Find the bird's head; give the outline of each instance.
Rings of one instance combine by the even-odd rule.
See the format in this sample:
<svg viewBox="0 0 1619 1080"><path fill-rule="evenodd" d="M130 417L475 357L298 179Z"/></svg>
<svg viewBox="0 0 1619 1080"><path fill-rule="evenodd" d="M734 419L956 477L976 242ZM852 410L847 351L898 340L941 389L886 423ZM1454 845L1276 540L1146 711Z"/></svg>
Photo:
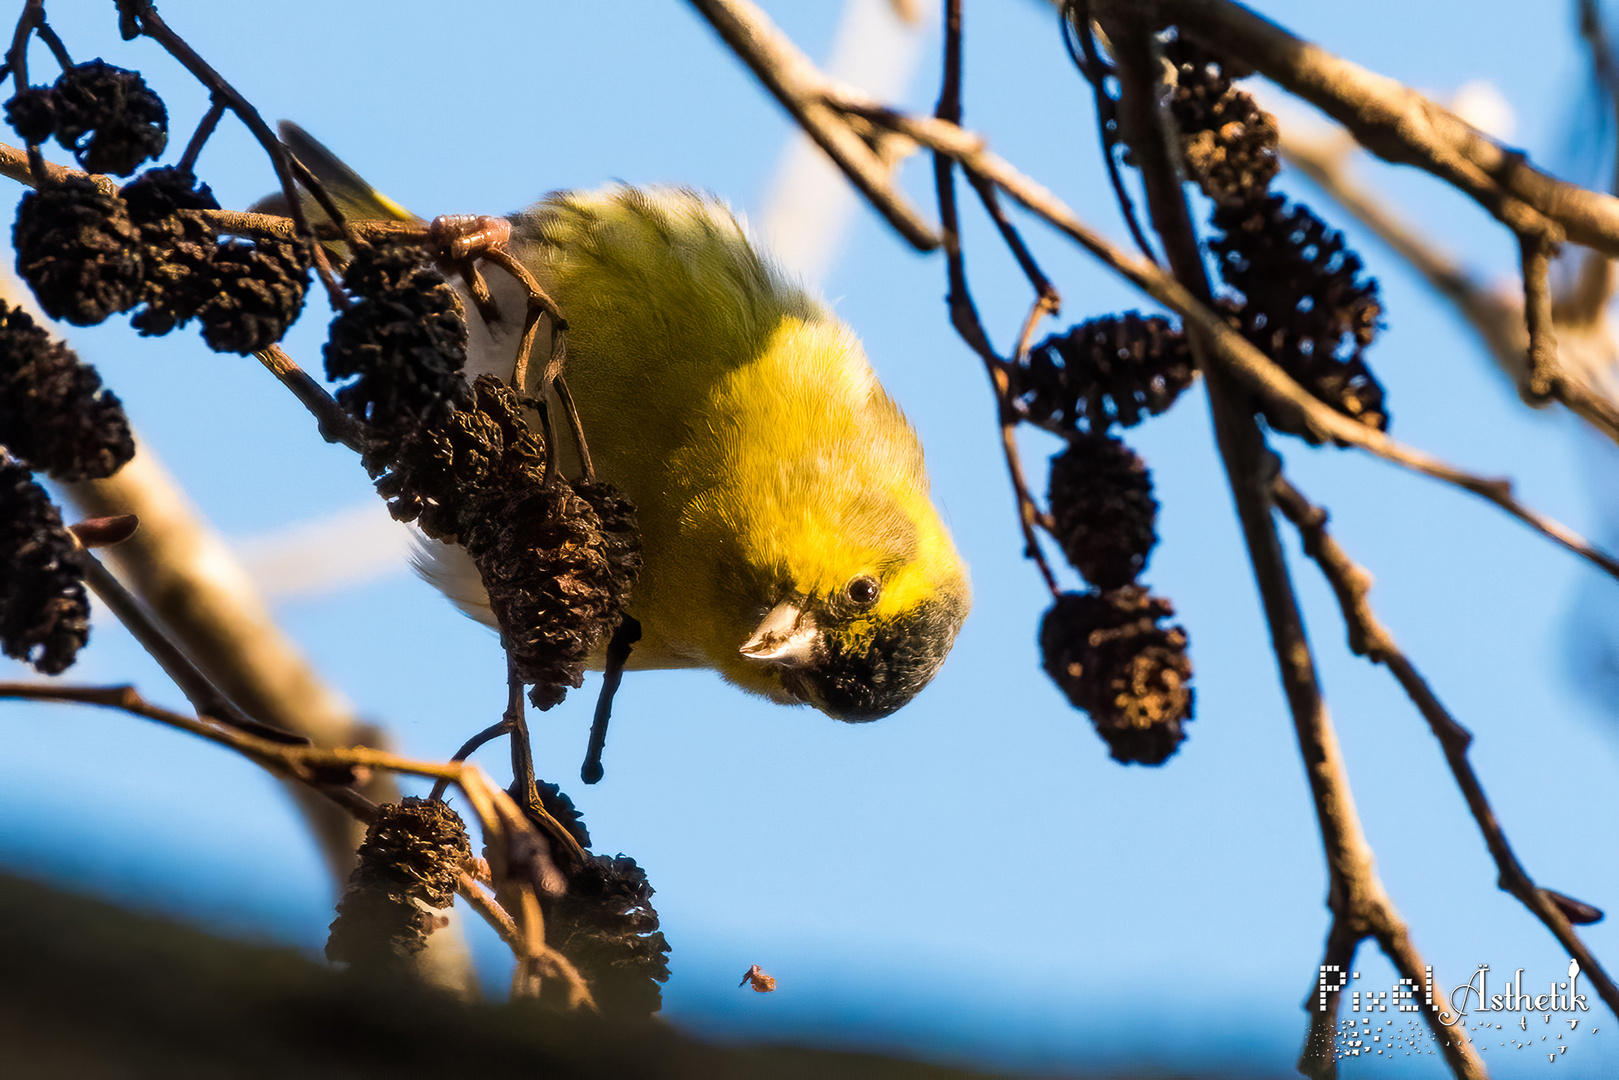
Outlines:
<svg viewBox="0 0 1619 1080"><path fill-rule="evenodd" d="M907 561L867 562L851 571L827 566L808 587L786 585L739 651L747 663L773 682L767 693L778 701L809 704L831 717L852 723L884 718L910 701L934 676L950 650L970 604L969 586L959 559L941 527Z"/></svg>

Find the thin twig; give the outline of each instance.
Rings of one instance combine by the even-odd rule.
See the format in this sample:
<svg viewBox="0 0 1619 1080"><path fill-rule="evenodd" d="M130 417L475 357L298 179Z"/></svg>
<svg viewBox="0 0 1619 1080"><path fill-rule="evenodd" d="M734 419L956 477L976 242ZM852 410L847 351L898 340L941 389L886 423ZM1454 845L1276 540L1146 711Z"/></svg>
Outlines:
<svg viewBox="0 0 1619 1080"><path fill-rule="evenodd" d="M208 716L190 717L149 704L131 686L85 687L46 683L0 683L0 698L84 704L114 709L185 731L235 751L277 775L307 784L362 820L369 820L368 802L350 797L357 794L346 786L373 769L449 781L461 790L482 825L493 872L500 888L527 899L519 916L492 920L499 932L518 924L516 933L503 935L517 952L520 966L526 961L537 963L540 973L569 980L569 1006L596 1008L578 971L545 942L533 885L520 876L505 875L509 852L531 850L544 843L523 811L476 766L460 762L440 763L413 760L365 747L332 748L278 743L241 732ZM487 904L474 900L475 909L488 918ZM468 876L457 884L478 891ZM566 836L566 830L552 819L549 823ZM550 818L540 807L542 819ZM516 838L529 833L520 844Z"/></svg>
<svg viewBox="0 0 1619 1080"><path fill-rule="evenodd" d="M534 406L541 420L547 449L546 481L554 480L558 474L559 462L545 399L546 390L555 393L568 422L585 480L594 482L595 474L583 425L563 376L566 353L566 322L559 307L525 265L502 244L495 244L480 251L481 257L509 273L524 290L527 297L524 328L516 353L510 383L520 396L527 396L531 379L529 369L542 321L548 322L551 330L547 360L539 380ZM475 299L482 311L484 299L475 292Z"/></svg>
<svg viewBox="0 0 1619 1080"><path fill-rule="evenodd" d="M582 479L588 483L594 483L596 479L593 463L586 438L583 423L564 375L558 374L550 383L568 423L576 451L578 455Z"/></svg>
<svg viewBox="0 0 1619 1080"><path fill-rule="evenodd" d="M29 87L27 64L27 48L29 39L37 28L44 24L44 0L27 0L14 28L12 39L6 53L6 64L18 93Z"/></svg>
<svg viewBox="0 0 1619 1080"><path fill-rule="evenodd" d="M1071 58L1091 87L1105 168L1122 216L1132 237L1143 256L1156 263L1157 259L1139 221L1133 201L1125 185L1117 156L1119 141L1117 105L1107 91L1107 78L1112 73L1096 52L1088 0L1064 0L1057 11L1063 27L1064 42ZM1074 48L1076 38L1080 49Z"/></svg>
<svg viewBox="0 0 1619 1080"><path fill-rule="evenodd" d="M80 550L77 558L85 579L100 600L180 689L200 715L209 715L237 729L280 742L306 745L310 740L305 736L262 723L244 713L203 673L169 636L153 613L87 550Z"/></svg>
<svg viewBox="0 0 1619 1080"><path fill-rule="evenodd" d="M227 109L222 100L216 97L211 99L210 107L199 122L176 167L181 173L193 173L196 162L204 146Z"/></svg>
<svg viewBox="0 0 1619 1080"><path fill-rule="evenodd" d="M1054 316L1061 310L1061 298L1059 292L1040 268L1019 233L1006 214L1001 204L996 187L985 178L970 174L968 178L980 200L1027 279L1038 295L1041 313ZM1016 352L1021 360L1021 346Z"/></svg>
<svg viewBox="0 0 1619 1080"><path fill-rule="evenodd" d="M510 753L513 787L525 805L533 806L540 802L524 699L524 685L509 648L505 650L507 659L508 691L507 706L500 723L510 731Z"/></svg>
<svg viewBox="0 0 1619 1080"><path fill-rule="evenodd" d="M529 946L527 937L495 899L489 896L472 876L464 872L458 878L456 891L496 932L505 944L521 957ZM564 978L567 986L566 1010L584 1009L594 1012L599 1011L586 982L566 956L547 946L539 957L531 958L541 964L543 976Z"/></svg>
<svg viewBox="0 0 1619 1080"><path fill-rule="evenodd" d="M466 740L450 759L454 762L464 761L474 752L492 740L511 733L512 727L509 721L503 717L501 720L479 732ZM448 780L442 778L436 782L429 795L430 800L441 801L448 786Z"/></svg>
<svg viewBox="0 0 1619 1080"><path fill-rule="evenodd" d="M1332 138L1302 138L1283 127L1280 147L1284 157L1405 259L1463 315L1527 403L1542 404L1548 394L1612 440L1619 441L1619 404L1593 388L1569 359L1590 352L1606 365L1614 355L1613 329L1604 312L1613 284L1610 260L1599 252L1588 250L1571 293L1555 298L1550 314L1559 349L1539 351L1539 366L1545 376L1544 394L1536 395L1530 387L1530 346L1524 305L1482 284L1438 246L1351 177L1344 156L1349 147Z"/></svg>
<svg viewBox="0 0 1619 1080"><path fill-rule="evenodd" d="M1347 627L1351 651L1387 667L1428 722L1498 868L1498 886L1517 898L1549 929L1590 978L1605 1002L1619 1016L1619 988L1575 931L1561 906L1532 880L1514 854L1467 755L1473 736L1449 713L1373 611L1369 599L1372 577L1349 557L1327 530L1328 513L1312 503L1284 477L1278 474L1273 485L1274 503L1298 529L1306 554L1316 562L1335 593Z"/></svg>
<svg viewBox="0 0 1619 1080"><path fill-rule="evenodd" d="M328 443L339 443L358 453L367 453L368 447L364 426L348 413L319 382L302 369L278 344L254 354L304 406L316 420L319 433Z"/></svg>
<svg viewBox="0 0 1619 1080"><path fill-rule="evenodd" d="M121 15L144 36L149 37L184 66L212 94L215 101L220 101L242 121L269 157L296 228L297 237L309 246L317 269L335 308L341 309L346 298L321 248L313 242L314 234L298 195L292 156L283 142L272 132L255 107L178 35L159 15L150 0L117 0Z"/></svg>
<svg viewBox="0 0 1619 1080"><path fill-rule="evenodd" d="M981 322L967 282L961 240L954 177L954 163L948 156L934 153L935 188L940 212L948 282L947 304L954 329L983 361L996 401L996 420L1014 497L1027 558L1034 561L1052 598L1060 597L1061 590L1040 545L1035 528L1043 516L1027 487L1014 432L1018 419L1011 395L1010 366L994 349ZM962 20L960 0L947 0L944 72L935 116L955 126L961 118ZM1033 323L1048 302L1055 302L1055 289L1038 287L1046 281L1031 258L1025 270L1039 295L1029 321ZM991 198L984 202L993 215L1000 213L999 202ZM1008 221L1002 237L1017 237ZM1019 237L1013 254L1023 246Z"/></svg>
<svg viewBox="0 0 1619 1080"><path fill-rule="evenodd" d="M65 484L69 497L87 517L135 514L141 525L131 539L106 551L106 559L155 618L162 637L175 643L186 661L201 672L201 680L250 718L281 730L296 732L324 745L379 744L382 734L356 717L350 704L322 680L299 649L276 624L262 598L228 546L201 518L147 444L137 438L137 456L110 478ZM347 879L361 834L349 820L297 786L292 790L307 816L337 884ZM385 802L398 798L384 776L365 788L372 799ZM132 615L131 632L146 634L141 621ZM219 715L204 704L198 710Z"/></svg>
<svg viewBox="0 0 1619 1080"><path fill-rule="evenodd" d="M634 644L640 640L642 631L639 621L625 614L614 630L607 647L603 678L589 736L586 755L581 767L580 776L585 784L597 784L603 777L602 759L613 703Z"/></svg>
<svg viewBox="0 0 1619 1080"><path fill-rule="evenodd" d="M930 251L940 246L940 239L895 184L888 163L844 118L826 106L821 96L827 82L808 59L751 0L691 0L692 4L798 122L801 128L827 153L851 181L902 236L919 250Z"/></svg>
<svg viewBox="0 0 1619 1080"><path fill-rule="evenodd" d="M1578 0L1578 25L1580 36L1586 43L1595 79L1607 100L1609 111L1609 123L1615 126L1615 159L1611 176L1610 190L1619 189L1619 69L1609 40L1598 0Z"/></svg>
<svg viewBox="0 0 1619 1080"><path fill-rule="evenodd" d="M60 38L49 24L41 20L36 32L39 37L51 51L58 64L64 71L74 66L71 56Z"/></svg>
<svg viewBox="0 0 1619 1080"><path fill-rule="evenodd" d="M1062 201L985 148L981 138L941 120L898 113L860 99L840 98L838 106L907 135L926 148L957 160L964 168L993 180L1002 190L1085 248L1158 302L1181 316L1186 325L1204 337L1210 358L1315 442L1333 439L1473 493L1493 503L1562 546L1619 578L1619 561L1562 524L1523 505L1514 497L1510 481L1477 476L1394 440L1378 430L1356 422L1313 396L1170 275L1145 260L1131 257L1088 227Z"/></svg>
<svg viewBox="0 0 1619 1080"><path fill-rule="evenodd" d="M1410 164L1431 173L1469 196L1516 233L1534 234L1552 242L1568 239L1619 257L1619 199L1556 179L1532 166L1520 151L1503 146L1430 99L1395 80L1360 67L1300 38L1242 5L1226 0L1105 0L1134 16L1162 25L1175 24L1181 32L1247 64L1340 122L1370 151L1396 164Z"/></svg>
<svg viewBox="0 0 1619 1080"><path fill-rule="evenodd" d="M1281 126L1280 151L1288 163L1300 171L1416 269L1430 285L1458 309L1499 364L1517 384L1523 381L1528 346L1522 307L1508 297L1489 288L1429 238L1353 177L1345 157L1355 146L1346 132L1324 137L1301 137L1290 124Z"/></svg>

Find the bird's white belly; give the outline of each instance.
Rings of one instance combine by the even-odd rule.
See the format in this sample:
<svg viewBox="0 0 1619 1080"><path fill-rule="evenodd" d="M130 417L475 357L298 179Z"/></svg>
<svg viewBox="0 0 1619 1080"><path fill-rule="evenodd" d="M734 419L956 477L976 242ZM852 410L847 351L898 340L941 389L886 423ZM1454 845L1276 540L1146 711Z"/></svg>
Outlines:
<svg viewBox="0 0 1619 1080"><path fill-rule="evenodd" d="M527 300L525 291L513 277L497 267L479 264L500 315L494 324L484 323L459 277L451 277L465 309L468 332L467 360L464 371L469 382L486 373L509 382L514 371L516 353L521 339ZM410 560L417 573L441 591L464 612L483 624L499 629L475 563L463 547L430 538L413 524L414 546ZM549 335L541 330L528 371L532 385L549 359ZM537 417L530 412L529 423L537 423Z"/></svg>

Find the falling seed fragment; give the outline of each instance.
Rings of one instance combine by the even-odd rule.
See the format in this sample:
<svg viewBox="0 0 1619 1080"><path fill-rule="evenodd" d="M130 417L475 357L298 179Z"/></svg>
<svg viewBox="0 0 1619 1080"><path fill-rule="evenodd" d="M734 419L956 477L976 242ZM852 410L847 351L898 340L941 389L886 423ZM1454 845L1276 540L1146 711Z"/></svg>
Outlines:
<svg viewBox="0 0 1619 1080"><path fill-rule="evenodd" d="M759 965L755 964L748 969L738 987L751 984L753 990L759 993L767 993L775 990L777 984L775 978L765 973Z"/></svg>

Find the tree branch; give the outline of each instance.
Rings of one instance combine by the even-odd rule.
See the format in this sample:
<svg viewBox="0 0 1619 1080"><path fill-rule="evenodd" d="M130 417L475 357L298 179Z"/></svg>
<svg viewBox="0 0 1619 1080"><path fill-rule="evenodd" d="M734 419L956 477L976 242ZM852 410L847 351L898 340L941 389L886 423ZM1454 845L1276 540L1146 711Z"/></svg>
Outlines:
<svg viewBox="0 0 1619 1080"><path fill-rule="evenodd" d="M1538 887L1518 861L1466 755L1473 736L1449 713L1373 611L1369 601L1372 576L1348 556L1326 529L1328 513L1313 504L1284 477L1278 474L1273 486L1275 504L1298 529L1306 554L1316 562L1335 593L1346 624L1351 651L1388 668L1422 714L1442 748L1450 768L1498 868L1498 886L1517 898L1549 929L1591 979L1609 1008L1619 1015L1619 988L1579 937L1555 893Z"/></svg>
<svg viewBox="0 0 1619 1080"><path fill-rule="evenodd" d="M1275 464L1255 420L1242 406L1240 393L1226 373L1210 366L1202 332L1189 335L1193 353L1205 375L1217 438L1271 634L1271 641L1309 782L1329 872L1328 905L1333 914L1328 956L1352 956L1356 941L1373 935L1403 977L1423 986L1426 969L1375 869L1374 857L1359 820L1336 735L1319 686L1308 639L1270 507L1269 487ZM1201 303L1209 301L1210 289L1178 168L1178 134L1163 107L1162 60L1146 28L1125 14L1104 19L1121 85L1120 120L1144 182L1151 220L1175 276ZM1485 1071L1469 1041L1425 1011L1432 1032L1457 1076L1484 1077ZM1334 1074L1333 1040L1316 1038L1323 1017L1316 1016L1299 1067L1317 1077ZM1317 1005L1313 991L1306 1008Z"/></svg>
<svg viewBox="0 0 1619 1080"><path fill-rule="evenodd" d="M847 119L825 105L824 93L831 84L751 0L691 0L692 4L798 122L801 128L825 151L869 201L909 243L923 252L938 248L941 239L894 184L889 162L852 127Z"/></svg>
<svg viewBox="0 0 1619 1080"><path fill-rule="evenodd" d="M86 516L136 515L141 524L133 538L107 551L107 558L154 615L160 627L213 688L253 720L305 736L320 745L381 744L383 734L357 719L348 703L324 684L292 641L278 627L229 547L206 525L149 448L143 443L134 459L111 478L63 485L68 495ZM322 848L336 883L346 881L362 832L344 815L333 815L328 805L298 795ZM392 801L398 794L381 779L367 794L376 801Z"/></svg>
<svg viewBox="0 0 1619 1080"><path fill-rule="evenodd" d="M1088 227L1059 198L988 150L980 137L944 121L899 113L860 99L839 96L835 104L909 136L925 148L950 156L971 173L985 176L1022 205L1064 233L1154 299L1181 316L1186 325L1204 338L1210 360L1250 391L1260 395L1312 441L1336 440L1468 491L1490 501L1554 541L1619 579L1619 561L1564 525L1525 506L1515 498L1510 481L1473 475L1353 420L1313 396L1170 275L1145 260L1129 256Z"/></svg>
<svg viewBox="0 0 1619 1080"><path fill-rule="evenodd" d="M1533 167L1520 152L1502 146L1438 104L1397 81L1368 70L1301 39L1249 9L1230 0L1142 0L1134 9L1139 17L1159 25L1173 24L1217 53L1236 57L1337 120L1372 152L1394 163L1416 165L1463 191L1514 232L1531 234L1553 243L1566 239L1619 257L1619 199L1561 181Z"/></svg>
<svg viewBox="0 0 1619 1080"><path fill-rule="evenodd" d="M1347 136L1301 137L1283 126L1280 145L1284 157L1400 255L1463 315L1502 370L1506 372L1527 404L1540 405L1549 394L1609 438L1619 441L1619 404L1593 386L1588 376L1592 370L1611 365L1619 351L1604 307L1613 287L1608 257L1588 250L1572 290L1551 300L1549 323L1556 348L1541 348L1535 361L1545 384L1538 396L1530 386L1530 343L1524 304L1487 287L1411 224L1400 220L1389 206L1354 180L1345 164L1352 145ZM1543 308L1537 317L1544 322L1549 316ZM1532 283L1525 279L1526 296Z"/></svg>
<svg viewBox="0 0 1619 1080"><path fill-rule="evenodd" d="M65 686L57 683L0 683L0 699L83 704L113 709L169 726L231 749L278 776L303 784L362 822L374 818L376 807L354 789L369 772L382 771L448 781L460 789L481 824L494 878L500 889L525 900L515 918L508 909L497 914L492 903L466 874L461 876L457 889L517 953L520 971L526 964L540 976L565 979L569 1008L596 1008L588 988L576 968L544 940L533 883L520 872L524 853L546 845L522 810L476 766L465 762L438 763L413 760L366 747L323 747L280 743L247 734L207 716L189 717L149 704L130 686L102 687ZM528 811L541 817L555 834L567 835L566 830L537 805ZM538 977L527 987L538 996Z"/></svg>

